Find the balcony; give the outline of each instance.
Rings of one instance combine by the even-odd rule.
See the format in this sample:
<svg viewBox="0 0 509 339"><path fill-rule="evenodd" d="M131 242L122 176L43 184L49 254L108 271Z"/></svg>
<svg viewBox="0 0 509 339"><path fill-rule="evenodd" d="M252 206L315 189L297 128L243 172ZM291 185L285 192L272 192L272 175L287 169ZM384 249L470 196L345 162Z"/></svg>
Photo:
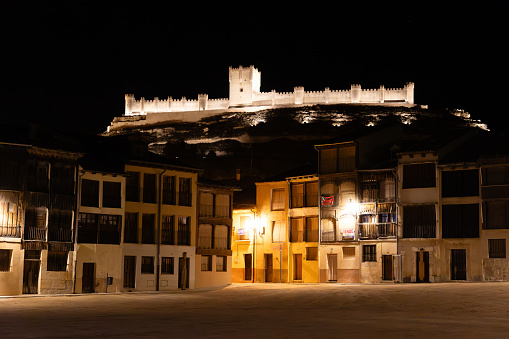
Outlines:
<svg viewBox="0 0 509 339"><path fill-rule="evenodd" d="M386 223L358 223L359 235L359 239L372 239L395 238L397 235L397 228L395 223L390 222Z"/></svg>
<svg viewBox="0 0 509 339"><path fill-rule="evenodd" d="M21 237L21 226L0 226L0 237L4 237L19 238Z"/></svg>
<svg viewBox="0 0 509 339"><path fill-rule="evenodd" d="M46 227L42 228L34 227L26 227L24 231L24 240L35 241L46 241L47 232L47 228Z"/></svg>
<svg viewBox="0 0 509 339"><path fill-rule="evenodd" d="M53 228L49 228L48 237L49 235L49 241L66 242L71 242L73 241L72 236L72 231L71 229Z"/></svg>

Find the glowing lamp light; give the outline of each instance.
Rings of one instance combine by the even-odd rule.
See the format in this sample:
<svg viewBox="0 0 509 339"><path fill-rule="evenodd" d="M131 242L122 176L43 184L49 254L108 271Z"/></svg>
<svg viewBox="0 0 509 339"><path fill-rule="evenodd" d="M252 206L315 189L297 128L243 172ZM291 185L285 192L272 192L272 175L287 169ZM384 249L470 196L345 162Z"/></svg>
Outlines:
<svg viewBox="0 0 509 339"><path fill-rule="evenodd" d="M354 216L358 214L359 206L359 204L351 199L350 200L347 205L347 209L348 213L349 214Z"/></svg>

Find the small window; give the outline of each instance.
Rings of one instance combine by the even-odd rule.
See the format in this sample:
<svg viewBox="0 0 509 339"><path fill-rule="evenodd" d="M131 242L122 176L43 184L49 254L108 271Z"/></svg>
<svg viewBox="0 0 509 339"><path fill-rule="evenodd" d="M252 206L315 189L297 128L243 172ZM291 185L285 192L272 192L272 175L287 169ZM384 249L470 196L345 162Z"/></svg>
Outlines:
<svg viewBox="0 0 509 339"><path fill-rule="evenodd" d="M117 208L121 208L121 182L115 182L103 181L103 207Z"/></svg>
<svg viewBox="0 0 509 339"><path fill-rule="evenodd" d="M81 205L84 206L95 207L99 207L99 181L95 180L82 179L81 196Z"/></svg>
<svg viewBox="0 0 509 339"><path fill-rule="evenodd" d="M343 259L354 259L355 257L355 247L343 247L342 249L343 255Z"/></svg>
<svg viewBox="0 0 509 339"><path fill-rule="evenodd" d="M377 261L376 254L376 245L363 245L363 262L375 262Z"/></svg>
<svg viewBox="0 0 509 339"><path fill-rule="evenodd" d="M48 251L47 262L47 271L67 271L68 252L64 251Z"/></svg>
<svg viewBox="0 0 509 339"><path fill-rule="evenodd" d="M316 247L306 247L306 260L309 261L317 261L318 259L318 248Z"/></svg>
<svg viewBox="0 0 509 339"><path fill-rule="evenodd" d="M225 256L216 256L216 271L221 272L226 272L227 270L227 257Z"/></svg>
<svg viewBox="0 0 509 339"><path fill-rule="evenodd" d="M212 256L208 255L202 255L201 260L201 271L211 271L212 269Z"/></svg>
<svg viewBox="0 0 509 339"><path fill-rule="evenodd" d="M272 242L276 243L279 242L285 242L286 240L286 222L284 221L275 221L273 222L272 233Z"/></svg>
<svg viewBox="0 0 509 339"><path fill-rule="evenodd" d="M249 224L252 218L248 216L240 216L240 225L238 231L238 240L250 240L250 236L251 230L250 232Z"/></svg>
<svg viewBox="0 0 509 339"><path fill-rule="evenodd" d="M284 188L282 189L273 189L272 191L271 210L275 211L278 210L284 210L285 204L285 190Z"/></svg>
<svg viewBox="0 0 509 339"><path fill-rule="evenodd" d="M506 258L506 239L488 239L489 254L489 258Z"/></svg>
<svg viewBox="0 0 509 339"><path fill-rule="evenodd" d="M146 274L154 274L154 257L152 256L142 256L141 271L141 273Z"/></svg>
<svg viewBox="0 0 509 339"><path fill-rule="evenodd" d="M174 258L172 257L162 257L161 260L161 274L174 274Z"/></svg>
<svg viewBox="0 0 509 339"><path fill-rule="evenodd" d="M10 271L11 263L12 250L2 249L0 249L0 272L8 272Z"/></svg>

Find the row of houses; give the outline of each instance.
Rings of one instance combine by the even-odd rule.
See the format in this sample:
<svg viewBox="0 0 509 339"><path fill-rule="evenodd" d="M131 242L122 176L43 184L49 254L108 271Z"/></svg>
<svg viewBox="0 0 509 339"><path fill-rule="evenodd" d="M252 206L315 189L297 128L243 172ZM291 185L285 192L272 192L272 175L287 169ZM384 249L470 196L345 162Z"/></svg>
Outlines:
<svg viewBox="0 0 509 339"><path fill-rule="evenodd" d="M508 139L497 134L474 129L461 129L426 137L405 133L401 125L368 129L369 133L349 135L315 146L317 157L316 165L257 182L252 191L203 180L201 170L149 152L145 144L122 138L99 138L90 146L71 147L69 140L57 140L58 145L66 144L65 151L51 143L11 141L0 143L0 295L148 291L157 291L218 286L245 282L302 283L335 282L361 283L400 282L488 281L509 280L509 263L506 244L509 237L509 172Z"/></svg>
<svg viewBox="0 0 509 339"><path fill-rule="evenodd" d="M462 129L431 137L406 136L399 125L353 138L346 136L334 142L314 146L318 154L318 171L305 170L256 184L256 201L250 205L240 206L234 210L232 257L233 261L232 282L322 283L327 282L360 283L403 282L488 281L509 280L509 262L506 243L509 236L509 165L507 137L470 129Z"/></svg>
<svg viewBox="0 0 509 339"><path fill-rule="evenodd" d="M78 293L136 291L156 291L226 285L231 283L231 243L233 188L198 182L199 170L149 152L145 146L123 139L118 141L103 140L91 151L85 146L86 153L40 146L36 143L0 142L0 295Z"/></svg>

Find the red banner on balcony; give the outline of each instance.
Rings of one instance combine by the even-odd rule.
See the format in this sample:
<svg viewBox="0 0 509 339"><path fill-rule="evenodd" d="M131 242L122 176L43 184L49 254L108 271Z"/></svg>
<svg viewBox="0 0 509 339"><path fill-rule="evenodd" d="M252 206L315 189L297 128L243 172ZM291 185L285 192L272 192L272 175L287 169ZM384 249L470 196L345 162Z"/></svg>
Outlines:
<svg viewBox="0 0 509 339"><path fill-rule="evenodd" d="M322 196L321 199L321 205L324 206L329 205L333 205L334 203L334 196Z"/></svg>

